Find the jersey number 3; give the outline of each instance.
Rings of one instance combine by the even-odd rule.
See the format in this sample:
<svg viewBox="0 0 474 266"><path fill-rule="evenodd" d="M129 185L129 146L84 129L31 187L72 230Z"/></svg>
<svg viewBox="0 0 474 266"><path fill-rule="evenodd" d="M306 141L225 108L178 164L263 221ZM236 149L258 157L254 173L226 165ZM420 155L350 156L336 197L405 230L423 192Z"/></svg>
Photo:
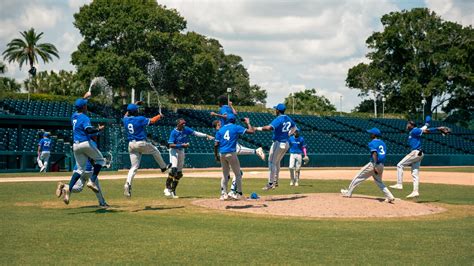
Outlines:
<svg viewBox="0 0 474 266"><path fill-rule="evenodd" d="M130 134L133 134L134 133L134 129L133 124L128 124L127 127Z"/></svg>
<svg viewBox="0 0 474 266"><path fill-rule="evenodd" d="M384 148L381 144L379 147L380 153L382 155L386 154L385 153Z"/></svg>

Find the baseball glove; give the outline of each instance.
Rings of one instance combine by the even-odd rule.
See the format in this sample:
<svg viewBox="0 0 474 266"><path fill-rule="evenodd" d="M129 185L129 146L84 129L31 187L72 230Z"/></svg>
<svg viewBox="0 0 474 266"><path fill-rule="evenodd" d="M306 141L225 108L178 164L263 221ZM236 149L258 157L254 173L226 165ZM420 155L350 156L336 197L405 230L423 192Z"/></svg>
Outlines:
<svg viewBox="0 0 474 266"><path fill-rule="evenodd" d="M448 127L446 127L442 126L444 127L439 127L439 130L443 136L449 135L451 133L451 129Z"/></svg>
<svg viewBox="0 0 474 266"><path fill-rule="evenodd" d="M308 164L310 160L308 156L306 156L303 158L304 164L305 165L307 165Z"/></svg>

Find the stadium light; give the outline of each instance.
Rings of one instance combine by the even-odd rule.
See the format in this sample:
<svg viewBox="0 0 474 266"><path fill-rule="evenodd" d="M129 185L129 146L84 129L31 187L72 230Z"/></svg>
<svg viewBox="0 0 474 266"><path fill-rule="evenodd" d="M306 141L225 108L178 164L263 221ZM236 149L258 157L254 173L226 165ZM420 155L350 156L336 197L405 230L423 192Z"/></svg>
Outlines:
<svg viewBox="0 0 474 266"><path fill-rule="evenodd" d="M386 98L385 96L382 96L382 109L383 113L382 114L382 118L385 118L384 114L385 110L385 106Z"/></svg>
<svg viewBox="0 0 474 266"><path fill-rule="evenodd" d="M230 93L232 92L232 88L228 87L230 88L227 88L227 92L228 104L230 101Z"/></svg>

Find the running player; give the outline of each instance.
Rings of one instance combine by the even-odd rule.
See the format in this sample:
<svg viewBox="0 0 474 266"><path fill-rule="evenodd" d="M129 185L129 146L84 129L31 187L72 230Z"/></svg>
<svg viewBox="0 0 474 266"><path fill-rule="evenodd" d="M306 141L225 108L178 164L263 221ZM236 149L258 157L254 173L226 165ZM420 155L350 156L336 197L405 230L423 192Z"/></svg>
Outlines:
<svg viewBox="0 0 474 266"><path fill-rule="evenodd" d="M290 151L290 160L289 164L290 176L291 180L290 182L290 186L299 186L300 170L303 160L305 165L309 162L309 158L307 155L307 151L306 144L303 137L299 135L299 130L297 129L294 134L294 136L289 137ZM304 154L304 158L302 158L302 154Z"/></svg>
<svg viewBox="0 0 474 266"><path fill-rule="evenodd" d="M50 133L46 132L43 134L43 138L39 141L38 146L38 154L37 161L39 168L40 166L40 171L38 172L47 172L48 168L48 164L50 156L51 143L51 139L49 139L49 137Z"/></svg>
<svg viewBox="0 0 474 266"><path fill-rule="evenodd" d="M206 138L213 141L214 137L194 130L186 126L186 122L182 117L176 121L178 125L171 132L168 142L170 150L170 161L172 165L170 170L169 175L166 181L166 186L164 190L164 196L170 196L173 198L179 198L176 194L176 188L179 182L183 175L182 170L184 166L185 154L185 149L189 147L189 136L193 135L193 136Z"/></svg>
<svg viewBox="0 0 474 266"><path fill-rule="evenodd" d="M296 129L296 124L289 116L285 115L286 107L283 103L281 103L274 107L277 118L272 121L270 125L255 128L255 130L260 131L273 131L273 143L270 149L268 161L269 165L269 173L268 184L262 189L265 190L273 189L278 187L278 183L280 168L280 164L285 154L289 148L289 137L293 134Z"/></svg>
<svg viewBox="0 0 474 266"><path fill-rule="evenodd" d="M373 177L375 182L380 189L384 194L386 198L385 201L389 203L393 202L395 199L392 194L382 181L382 177L384 168L384 163L386 155L387 149L385 143L378 138L382 135L381 134L380 130L376 128L371 129L366 131L370 134L372 140L369 142L368 146L370 150L371 156L371 161L363 167L360 171L354 178L350 184L348 189L341 189L342 196L347 197L351 197L354 189L365 180L371 176Z"/></svg>
<svg viewBox="0 0 474 266"><path fill-rule="evenodd" d="M86 114L87 110L87 99L91 96L91 92L87 92L84 97L75 101L75 107L77 111L72 115L71 119L73 130L73 150L76 161L77 169L72 176L68 186L63 190L64 194L63 201L68 205L70 201L70 194L71 190L84 173L89 159L94 160L93 172L87 184L87 186L95 192L99 192L100 191L96 183L96 181L101 169L105 164L105 160L95 144L91 142L90 135L102 131L105 127L104 125L100 125L96 128L92 126L89 118Z"/></svg>
<svg viewBox="0 0 474 266"><path fill-rule="evenodd" d="M218 117L220 122L220 126L224 126L227 122L226 118L228 114L232 114L236 116L237 116L237 112L233 106L231 101L228 101L227 97L224 95L218 96L219 113L211 112L211 116ZM252 155L256 154L261 160L265 161L265 154L262 147L256 148L258 149L253 149L246 147L243 146L237 143L237 154L240 155Z"/></svg>
<svg viewBox="0 0 474 266"><path fill-rule="evenodd" d="M244 118L244 121L247 126L247 129L241 126L234 124L236 119L235 114L228 114L226 118L228 122L225 126L221 127L216 134L215 141L214 152L216 161L220 161L222 167L223 175L221 179L221 195L220 199L223 200L230 198L238 200L242 197L242 173L240 169L240 163L236 151L236 147L239 136L245 134L255 134L255 129L251 126L248 118ZM234 190L231 190L229 194L227 194L227 189L231 168L235 176L235 183Z"/></svg>
<svg viewBox="0 0 474 266"><path fill-rule="evenodd" d="M127 136L129 143L128 148L130 156L131 165L124 188L124 195L127 197L131 197L132 183L133 179L137 172L143 154L151 154L160 167L161 172L165 172L169 167L164 161L159 150L151 143L147 141L146 126L156 123L163 116L157 115L152 118L147 118L138 115L138 104L129 104L127 107L127 112L123 119L123 124L127 132Z"/></svg>
<svg viewBox="0 0 474 266"><path fill-rule="evenodd" d="M414 121L408 121L406 128L409 132L408 143L412 151L402 159L397 165L397 184L389 186L392 188L397 189L403 189L403 171L405 166L411 166L411 172L413 179L413 191L405 198L414 198L419 196L419 170L424 154L422 147L421 137L423 133L425 134L434 133L439 131L443 134L450 134L450 129L446 127L428 128L431 118L428 116L426 119L426 123L422 128L417 128Z"/></svg>

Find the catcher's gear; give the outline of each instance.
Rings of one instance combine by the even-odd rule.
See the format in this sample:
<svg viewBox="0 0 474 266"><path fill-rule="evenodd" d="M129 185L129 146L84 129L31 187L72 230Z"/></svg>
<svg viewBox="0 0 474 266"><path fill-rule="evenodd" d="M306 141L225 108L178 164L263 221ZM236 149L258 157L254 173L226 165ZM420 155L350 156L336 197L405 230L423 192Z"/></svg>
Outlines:
<svg viewBox="0 0 474 266"><path fill-rule="evenodd" d="M451 129L448 127L443 127L445 126L441 127L438 128L442 135L445 136L451 133Z"/></svg>
<svg viewBox="0 0 474 266"><path fill-rule="evenodd" d="M308 156L304 156L303 161L304 161L304 165L307 165L308 164L310 160Z"/></svg>

